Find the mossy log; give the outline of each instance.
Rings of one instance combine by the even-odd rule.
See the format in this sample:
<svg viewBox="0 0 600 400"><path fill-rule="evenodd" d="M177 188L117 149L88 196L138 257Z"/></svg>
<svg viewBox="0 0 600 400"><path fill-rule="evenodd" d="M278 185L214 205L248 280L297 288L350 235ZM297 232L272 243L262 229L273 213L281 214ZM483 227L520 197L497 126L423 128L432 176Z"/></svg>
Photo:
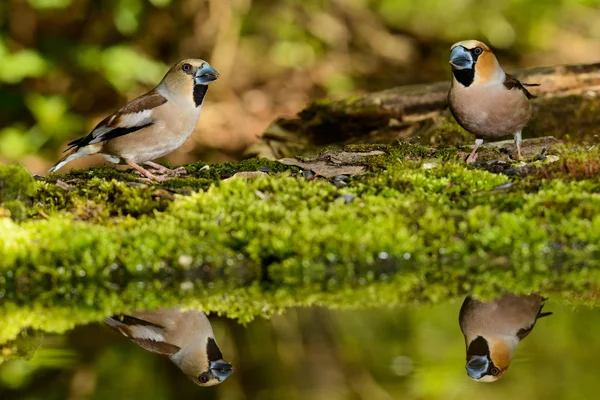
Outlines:
<svg viewBox="0 0 600 400"><path fill-rule="evenodd" d="M58 332L129 309L186 306L225 314L242 322L297 306L358 307L441 301L472 293L486 297L504 291L519 292L539 291L561 301L598 305L600 301L600 147L556 146L544 139L530 139L525 147L538 155L523 162L513 162L500 147L482 148L479 162L467 166L462 159L467 149L447 146L422 146L404 141L393 145L349 145L342 151L329 150L315 157L296 157L283 163L261 159L207 166L201 163L184 166L188 175L157 184L142 182L133 173L106 166L34 178L21 165L0 166L0 317L4 324L0 332L0 346L27 329ZM0 347L0 363L5 351Z"/></svg>
<svg viewBox="0 0 600 400"><path fill-rule="evenodd" d="M302 149L313 147L355 143L393 143L400 139L422 144L436 145L440 144L453 145L471 144L474 137L459 127L449 113L447 105L447 94L450 82L445 82L400 87L338 101L316 101L310 105L294 119L278 119L267 130L259 143L248 149L247 156L256 155L277 159L288 156ZM600 64L534 68L518 72L514 75L526 83L538 83L542 86L531 88L531 92L538 97L533 100L534 115L524 133L524 137L552 136L558 139L569 137L578 142L591 141L600 133Z"/></svg>

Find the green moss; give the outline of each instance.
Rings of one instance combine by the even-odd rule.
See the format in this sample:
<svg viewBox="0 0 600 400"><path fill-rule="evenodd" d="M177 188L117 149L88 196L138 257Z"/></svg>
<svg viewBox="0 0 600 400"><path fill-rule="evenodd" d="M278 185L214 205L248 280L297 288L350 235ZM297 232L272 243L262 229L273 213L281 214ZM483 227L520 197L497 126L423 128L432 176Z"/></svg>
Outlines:
<svg viewBox="0 0 600 400"><path fill-rule="evenodd" d="M287 171L297 171L297 167L288 166L279 162L266 159L254 159L241 160L239 163L233 163L229 162L209 165L201 162L189 165L184 168L194 177L208 179L213 181L228 178L234 175L235 173L245 171L253 171L264 170L270 173L277 173Z"/></svg>
<svg viewBox="0 0 600 400"><path fill-rule="evenodd" d="M429 156L431 152L431 148L422 145L416 144L411 143L407 141L399 141L392 149L389 154L401 159L413 158L413 159L417 158L421 159Z"/></svg>
<svg viewBox="0 0 600 400"><path fill-rule="evenodd" d="M24 201L35 194L36 188L36 184L31 174L21 165L17 164L0 166L0 201L3 202L14 200Z"/></svg>
<svg viewBox="0 0 600 400"><path fill-rule="evenodd" d="M64 330L78 323L100 320L104 315L133 308L149 308L179 304L196 306L245 321L293 306L324 305L331 307L354 307L424 301L440 301L469 292L487 293L505 290L549 292L566 301L574 298L595 304L600 282L600 215L600 198L597 175L587 167L597 161L597 150L562 153L562 162L537 161L526 174L509 176L478 169L456 160L459 151L452 148L433 148L402 142L367 160L371 173L350 180L341 188L323 179L308 181L279 163L261 160L211 166L207 171L200 163L187 167L191 176L156 185L112 179L72 179L67 186L38 182L28 220L20 222L0 217L0 319L11 321L2 332L0 342L9 340L25 327ZM251 171L268 167L268 174L251 180L220 180L240 171ZM511 179L512 187L497 189ZM539 178L539 169L548 173Z"/></svg>
<svg viewBox="0 0 600 400"><path fill-rule="evenodd" d="M206 166L203 162L186 166L188 175L173 178L165 182L153 184L141 181L135 174L112 167L97 167L84 170L75 170L64 175L54 174L50 176L41 183L37 184L38 190L32 198L33 207L27 208L17 201L5 204L4 206L23 218L27 216L40 218L58 211L66 211L79 220L104 223L112 219L125 216L138 217L142 215L150 215L156 212L164 211L177 194L186 195L207 189L216 182L232 176L237 172L262 170L272 174L288 171L297 171L297 168L265 159L251 159L236 163L225 163ZM27 173L27 179L35 184L32 177Z"/></svg>
<svg viewBox="0 0 600 400"><path fill-rule="evenodd" d="M188 177L184 176L171 179L156 186L161 187L170 191L181 194L190 194L194 191L204 190L214 183L214 179L194 177Z"/></svg>
<svg viewBox="0 0 600 400"><path fill-rule="evenodd" d="M564 146L556 146L553 150L553 154L557 154L559 158L556 162L546 163L542 163L535 168L535 176L543 178L559 178L565 180L591 180L595 182L599 182L600 172L600 147L596 146L589 148L586 146Z"/></svg>
<svg viewBox="0 0 600 400"><path fill-rule="evenodd" d="M135 174L132 170L125 171L113 166L101 166L78 170L74 169L65 174L53 173L47 179L48 182L55 182L59 179L66 182L91 179L93 178L97 178L105 180L109 180L113 179L121 181L139 181L139 176Z"/></svg>
<svg viewBox="0 0 600 400"><path fill-rule="evenodd" d="M422 133L416 139L419 143L431 145L457 146L474 143L475 138L474 135L468 132L461 127L452 116L447 113L443 120L435 125L427 131Z"/></svg>
<svg viewBox="0 0 600 400"><path fill-rule="evenodd" d="M52 183L45 183L41 185L35 197L34 215L39 213L50 214L57 211L68 211L77 219L88 221L95 221L99 223L111 217L126 216L137 217L157 211L163 211L174 197L170 195L165 196L160 190L154 187L136 182L111 180L108 181L95 177L88 180L81 181L67 190Z"/></svg>
<svg viewBox="0 0 600 400"><path fill-rule="evenodd" d="M12 218L16 220L22 220L26 218L28 210L32 203L32 198L35 194L37 189L37 184L31 174L21 165L13 164L14 165L0 166L0 207L9 210Z"/></svg>
<svg viewBox="0 0 600 400"><path fill-rule="evenodd" d="M343 151L350 152L367 152L378 151L389 152L392 147L391 145L383 144L351 144L343 147Z"/></svg>
<svg viewBox="0 0 600 400"><path fill-rule="evenodd" d="M393 161L389 154L381 154L367 157L365 161L366 166L368 171L373 172L378 172L387 168Z"/></svg>

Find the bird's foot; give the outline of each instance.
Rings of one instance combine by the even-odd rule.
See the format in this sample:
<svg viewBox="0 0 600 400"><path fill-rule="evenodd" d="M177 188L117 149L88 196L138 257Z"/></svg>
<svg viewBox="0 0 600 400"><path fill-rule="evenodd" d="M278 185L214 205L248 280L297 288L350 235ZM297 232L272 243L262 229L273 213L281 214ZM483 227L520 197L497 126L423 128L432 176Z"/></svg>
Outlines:
<svg viewBox="0 0 600 400"><path fill-rule="evenodd" d="M162 176L172 177L176 177L187 174L187 169L186 171L184 167L180 167L176 169L170 169L166 168L162 169L155 169L153 168L149 170L154 174L158 174Z"/></svg>
<svg viewBox="0 0 600 400"><path fill-rule="evenodd" d="M153 168L152 169L152 173L157 173L168 176L176 176L183 175L187 174L187 170L183 167L179 167L175 169L170 169L159 164L149 161L145 162L145 164Z"/></svg>
<svg viewBox="0 0 600 400"><path fill-rule="evenodd" d="M521 149L519 145L517 145L517 147L516 160L519 161L522 159Z"/></svg>
<svg viewBox="0 0 600 400"><path fill-rule="evenodd" d="M478 157L478 153L474 151L467 157L466 162L468 164L475 163Z"/></svg>
<svg viewBox="0 0 600 400"><path fill-rule="evenodd" d="M174 174L179 175L187 175L188 173L185 167L179 167L171 170Z"/></svg>
<svg viewBox="0 0 600 400"><path fill-rule="evenodd" d="M171 179L172 179L172 177L163 175L153 175L153 177L152 178L143 176L145 175L138 172L137 173L141 176L138 180L152 184L165 182Z"/></svg>
<svg viewBox="0 0 600 400"><path fill-rule="evenodd" d="M477 151L479 147L483 144L483 140L481 139L476 139L474 148L473 149L469 156L467 157L466 162L468 164L474 163L477 159L478 155Z"/></svg>
<svg viewBox="0 0 600 400"><path fill-rule="evenodd" d="M164 182L172 178L168 176L162 175L156 175L149 171L132 161L128 161L127 164L136 170L136 172L142 177L141 180L147 182L153 183L158 182Z"/></svg>

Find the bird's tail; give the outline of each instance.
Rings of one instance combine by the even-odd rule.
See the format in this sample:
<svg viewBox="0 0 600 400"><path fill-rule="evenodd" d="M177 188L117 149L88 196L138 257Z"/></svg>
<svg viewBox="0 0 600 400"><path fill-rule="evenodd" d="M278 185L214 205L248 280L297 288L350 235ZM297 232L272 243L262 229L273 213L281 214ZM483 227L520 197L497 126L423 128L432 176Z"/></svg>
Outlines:
<svg viewBox="0 0 600 400"><path fill-rule="evenodd" d="M61 159L53 166L47 172L52 173L63 167L63 166L72 161L86 156L98 153L100 149L95 146L87 146L83 147L75 148L65 156Z"/></svg>
<svg viewBox="0 0 600 400"><path fill-rule="evenodd" d="M546 317L554 314L552 313L554 312L542 312L543 309L545 304L543 303L548 299L544 297L542 297L542 303L538 311L536 318L536 320L540 318Z"/></svg>

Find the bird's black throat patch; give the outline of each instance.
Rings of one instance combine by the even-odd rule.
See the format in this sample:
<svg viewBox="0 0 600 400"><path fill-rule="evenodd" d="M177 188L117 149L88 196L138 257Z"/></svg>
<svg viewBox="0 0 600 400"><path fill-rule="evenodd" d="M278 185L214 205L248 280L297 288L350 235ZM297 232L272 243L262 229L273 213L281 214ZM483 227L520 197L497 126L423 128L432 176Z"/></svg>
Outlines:
<svg viewBox="0 0 600 400"><path fill-rule="evenodd" d="M473 68L469 69L465 69L457 70L453 69L453 72L454 76L458 82L462 84L463 86L468 87L473 83L474 79L475 72Z"/></svg>
<svg viewBox="0 0 600 400"><path fill-rule="evenodd" d="M206 95L209 86L205 85L198 84L194 86L193 92L193 96L196 107L198 107L203 104L202 103Z"/></svg>
<svg viewBox="0 0 600 400"><path fill-rule="evenodd" d="M472 356L486 356L489 362L488 369L482 375L482 377L488 375L497 375L492 373L492 369L497 368L491 359L489 346L487 341L483 337L479 336L471 342L468 347L467 352L467 363Z"/></svg>
<svg viewBox="0 0 600 400"><path fill-rule="evenodd" d="M487 341L483 337L479 336L471 342L468 347L467 352L467 361L473 356L485 356L490 357L490 352L489 347Z"/></svg>
<svg viewBox="0 0 600 400"><path fill-rule="evenodd" d="M208 360L212 362L214 362L222 359L223 358L222 354L219 349L214 338L208 338L207 347L207 352Z"/></svg>

